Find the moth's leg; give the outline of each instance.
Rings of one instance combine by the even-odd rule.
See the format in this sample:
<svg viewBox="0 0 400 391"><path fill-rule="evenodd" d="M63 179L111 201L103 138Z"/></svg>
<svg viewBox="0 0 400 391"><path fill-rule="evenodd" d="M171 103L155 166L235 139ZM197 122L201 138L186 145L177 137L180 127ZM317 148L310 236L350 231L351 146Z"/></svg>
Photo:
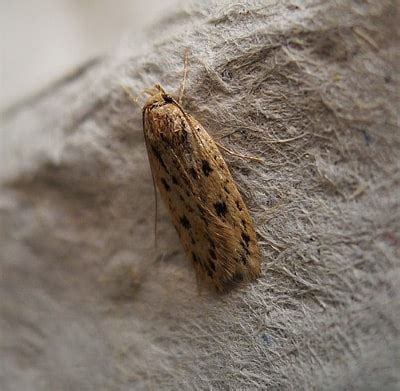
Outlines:
<svg viewBox="0 0 400 391"><path fill-rule="evenodd" d="M233 156L240 157L240 158L255 161L260 163L264 162L264 159L257 157L245 155L238 153L227 148L220 144L221 143L216 142L216 144L218 147L219 148Z"/></svg>

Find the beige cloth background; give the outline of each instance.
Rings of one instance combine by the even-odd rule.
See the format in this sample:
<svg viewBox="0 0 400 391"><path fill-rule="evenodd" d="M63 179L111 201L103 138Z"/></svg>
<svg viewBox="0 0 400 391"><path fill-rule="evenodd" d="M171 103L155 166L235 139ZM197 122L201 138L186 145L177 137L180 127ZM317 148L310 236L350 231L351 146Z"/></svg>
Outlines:
<svg viewBox="0 0 400 391"><path fill-rule="evenodd" d="M399 385L399 109L399 43L398 2L308 1L304 2L201 2L171 15L150 29L145 39L134 37L107 58L91 63L41 94L7 112L3 119L0 149L2 186L0 200L1 388L6 390L133 389L396 389ZM192 269L163 208L158 223L159 248L153 246L153 188L142 135L140 109L129 103L120 86L127 85L136 93L158 81L171 93L178 89L182 73L182 59L185 48L191 50L189 80L184 105L223 144L239 152L264 157L264 165L225 156L254 217L263 251L263 276L258 281L221 297L198 291Z"/></svg>
<svg viewBox="0 0 400 391"><path fill-rule="evenodd" d="M138 0L98 0L94 1L78 0L41 0L40 3L29 0L10 1L0 0L0 111L6 110L10 107L42 90L61 77L92 58L101 56L120 44L124 39L125 35L142 33L147 26L176 7L179 0L153 0L149 2Z"/></svg>

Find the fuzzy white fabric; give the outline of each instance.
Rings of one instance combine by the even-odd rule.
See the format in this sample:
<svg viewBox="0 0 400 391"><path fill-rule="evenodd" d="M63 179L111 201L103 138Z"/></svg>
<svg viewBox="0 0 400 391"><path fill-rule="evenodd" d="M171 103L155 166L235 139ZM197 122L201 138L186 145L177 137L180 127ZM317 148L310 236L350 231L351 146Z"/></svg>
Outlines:
<svg viewBox="0 0 400 391"><path fill-rule="evenodd" d="M132 37L108 58L98 60L6 115L2 127L0 152L2 187L0 202L1 390L253 389L396 389L399 385L400 347L399 204L399 13L397 1L308 1L276 1L200 2L182 8L149 30L144 37ZM240 153L264 157L263 165L225 155L254 218L263 250L263 276L257 281L220 297L197 289L193 270L186 258L164 208L160 206L157 249L153 243L154 206L153 187L141 128L141 110L126 99L121 84L137 93L158 81L172 94L178 90L182 77L184 51L190 49L189 77L183 105L224 145Z"/></svg>

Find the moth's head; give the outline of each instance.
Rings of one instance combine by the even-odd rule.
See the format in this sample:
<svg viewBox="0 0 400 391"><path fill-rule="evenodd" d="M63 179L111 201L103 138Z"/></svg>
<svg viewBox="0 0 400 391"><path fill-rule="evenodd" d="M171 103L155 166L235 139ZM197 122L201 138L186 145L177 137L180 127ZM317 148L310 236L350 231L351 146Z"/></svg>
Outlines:
<svg viewBox="0 0 400 391"><path fill-rule="evenodd" d="M148 107L150 107L164 104L169 102L173 102L174 100L171 96L167 94L163 88L158 84L155 84L153 87L149 88L144 91L146 94L150 95L145 104L143 108L144 110Z"/></svg>

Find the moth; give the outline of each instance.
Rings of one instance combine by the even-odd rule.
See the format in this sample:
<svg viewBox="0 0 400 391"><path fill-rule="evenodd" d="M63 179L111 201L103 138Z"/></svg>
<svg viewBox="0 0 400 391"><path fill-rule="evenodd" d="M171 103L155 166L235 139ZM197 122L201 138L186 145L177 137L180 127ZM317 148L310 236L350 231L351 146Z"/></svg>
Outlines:
<svg viewBox="0 0 400 391"><path fill-rule="evenodd" d="M261 257L253 221L219 149L216 143L199 122L184 110L180 103L167 93L158 84L145 91L150 95L143 108L143 128L148 155L154 181L164 202L168 208L171 218L187 256L193 263L198 279L210 285L219 291L225 291L237 282L254 280L260 275Z"/></svg>

